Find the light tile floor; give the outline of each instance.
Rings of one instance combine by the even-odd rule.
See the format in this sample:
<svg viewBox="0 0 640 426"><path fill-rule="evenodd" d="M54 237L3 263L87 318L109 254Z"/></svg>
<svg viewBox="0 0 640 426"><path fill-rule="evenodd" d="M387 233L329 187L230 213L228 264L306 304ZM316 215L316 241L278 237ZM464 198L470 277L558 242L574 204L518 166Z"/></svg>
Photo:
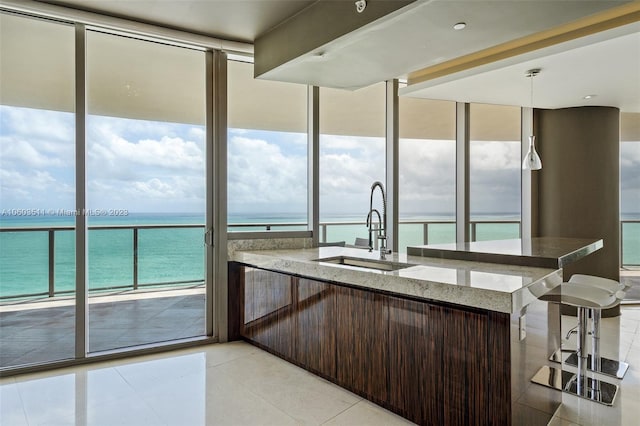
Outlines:
<svg viewBox="0 0 640 426"><path fill-rule="evenodd" d="M0 425L7 425L173 425L286 425L290 424L339 425L401 425L409 422L345 390L244 342L233 342L63 369L0 379ZM640 418L640 307L624 307L622 317L603 320L603 355L619 355L632 364L621 385L621 392L612 408L563 394L563 403L550 425L637 425ZM568 325L576 320L570 317L562 319Z"/></svg>

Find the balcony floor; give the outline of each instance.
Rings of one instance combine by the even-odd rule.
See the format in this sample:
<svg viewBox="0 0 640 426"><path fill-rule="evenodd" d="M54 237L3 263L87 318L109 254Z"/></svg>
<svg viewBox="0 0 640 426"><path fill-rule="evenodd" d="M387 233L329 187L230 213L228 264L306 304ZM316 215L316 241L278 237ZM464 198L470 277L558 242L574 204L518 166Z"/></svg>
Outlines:
<svg viewBox="0 0 640 426"><path fill-rule="evenodd" d="M91 296L89 300L89 352L95 352L204 335L205 331L205 300L204 287L186 289L121 293L116 295ZM73 299L60 299L59 298L0 306L0 331L2 338L0 349L0 367L4 367L74 358L75 308Z"/></svg>
<svg viewBox="0 0 640 426"><path fill-rule="evenodd" d="M640 268L638 267L633 268L629 267L621 270L620 275L620 281L630 287L626 294L625 302L633 302L637 303L640 302Z"/></svg>

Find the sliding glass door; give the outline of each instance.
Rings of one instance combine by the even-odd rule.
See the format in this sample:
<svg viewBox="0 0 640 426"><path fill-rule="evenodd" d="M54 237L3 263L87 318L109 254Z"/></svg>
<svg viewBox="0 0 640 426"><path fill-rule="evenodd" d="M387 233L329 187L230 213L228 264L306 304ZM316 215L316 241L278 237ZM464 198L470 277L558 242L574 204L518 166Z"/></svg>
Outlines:
<svg viewBox="0 0 640 426"><path fill-rule="evenodd" d="M206 102L206 79L215 79L204 51L86 29L82 26L2 12L0 16L0 331L0 370L79 358L96 353L203 336L213 328L211 311L213 286L206 276L207 262L213 262L212 250L205 254L204 234L207 215L213 218L213 205L206 204L207 167L213 167L211 141L207 143L205 122ZM86 232L77 226L79 217L87 218L87 250L76 244ZM81 194L82 182L75 181L86 174L86 194ZM86 88L86 116L83 96L73 88ZM82 276L86 267L86 296Z"/></svg>
<svg viewBox="0 0 640 426"><path fill-rule="evenodd" d="M205 199L205 52L92 31L87 33L87 185L89 305L89 352L101 351L205 335L205 249L204 245Z"/></svg>
<svg viewBox="0 0 640 426"><path fill-rule="evenodd" d="M0 330L0 369L74 358L75 295L74 211L75 193L74 52L74 26L3 13L0 17Z"/></svg>

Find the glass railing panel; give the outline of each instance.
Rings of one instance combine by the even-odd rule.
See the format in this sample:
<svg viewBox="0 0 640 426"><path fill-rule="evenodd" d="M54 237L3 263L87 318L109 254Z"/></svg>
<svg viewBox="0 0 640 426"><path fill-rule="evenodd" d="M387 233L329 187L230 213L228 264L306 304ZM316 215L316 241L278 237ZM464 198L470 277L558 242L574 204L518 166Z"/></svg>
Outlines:
<svg viewBox="0 0 640 426"><path fill-rule="evenodd" d="M454 243L456 239L455 230L455 223L435 223L433 224L429 224L428 231L428 244L433 244Z"/></svg>
<svg viewBox="0 0 640 426"><path fill-rule="evenodd" d="M640 266L640 221L636 222L625 222L621 223L622 263L623 266Z"/></svg>
<svg viewBox="0 0 640 426"><path fill-rule="evenodd" d="M403 253L407 251L407 246L416 246L425 244L424 239L424 224L414 224L416 223L404 224L400 223L399 228L398 243L399 251Z"/></svg>
<svg viewBox="0 0 640 426"><path fill-rule="evenodd" d="M204 227L194 228L174 228L140 229L138 236L138 280L140 285L197 281L204 281Z"/></svg>
<svg viewBox="0 0 640 426"><path fill-rule="evenodd" d="M75 260L75 231L71 230L55 230L55 244L54 242L55 253L54 286L55 294L64 294L69 295L75 292L76 269Z"/></svg>
<svg viewBox="0 0 640 426"><path fill-rule="evenodd" d="M0 232L0 250L2 254L0 258L0 298L4 299L12 297L37 294L44 295L48 294L48 231L35 231L33 232Z"/></svg>
<svg viewBox="0 0 640 426"><path fill-rule="evenodd" d="M344 241L346 244L351 245L355 244L356 238L363 238L368 239L368 231L366 225L363 223L349 223L345 224L335 223L323 223L320 228L321 238L321 242L340 242ZM326 239L322 239L323 230L323 226L326 226Z"/></svg>
<svg viewBox="0 0 640 426"><path fill-rule="evenodd" d="M520 223L508 223L490 222L486 223L476 222L475 242L476 241L499 240L520 238Z"/></svg>
<svg viewBox="0 0 640 426"><path fill-rule="evenodd" d="M89 290L106 289L111 289L123 287L131 288L133 281L133 238L131 229L91 229L88 237L89 245Z"/></svg>

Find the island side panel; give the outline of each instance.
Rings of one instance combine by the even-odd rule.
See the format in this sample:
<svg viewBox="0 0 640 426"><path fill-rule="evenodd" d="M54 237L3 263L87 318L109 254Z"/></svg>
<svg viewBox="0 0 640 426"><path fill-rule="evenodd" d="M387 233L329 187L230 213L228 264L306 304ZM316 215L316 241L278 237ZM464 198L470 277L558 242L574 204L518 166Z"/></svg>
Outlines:
<svg viewBox="0 0 640 426"><path fill-rule="evenodd" d="M543 364L560 368L560 364L555 364L548 359L560 346L561 341L560 322L560 305L537 300L529 304L522 312L511 315L510 339L511 343L512 411L512 423L520 425L543 426L549 422L562 402L562 392L536 384L531 383L531 379ZM520 329L521 314L524 314L526 332L523 339Z"/></svg>
<svg viewBox="0 0 640 426"><path fill-rule="evenodd" d="M488 348L488 388L491 393L491 395L487 402L488 416L488 424L495 425L505 424L504 419L512 418L512 405L503 403L506 401L512 401L511 330L511 315L497 312L488 311L488 332L487 336Z"/></svg>

